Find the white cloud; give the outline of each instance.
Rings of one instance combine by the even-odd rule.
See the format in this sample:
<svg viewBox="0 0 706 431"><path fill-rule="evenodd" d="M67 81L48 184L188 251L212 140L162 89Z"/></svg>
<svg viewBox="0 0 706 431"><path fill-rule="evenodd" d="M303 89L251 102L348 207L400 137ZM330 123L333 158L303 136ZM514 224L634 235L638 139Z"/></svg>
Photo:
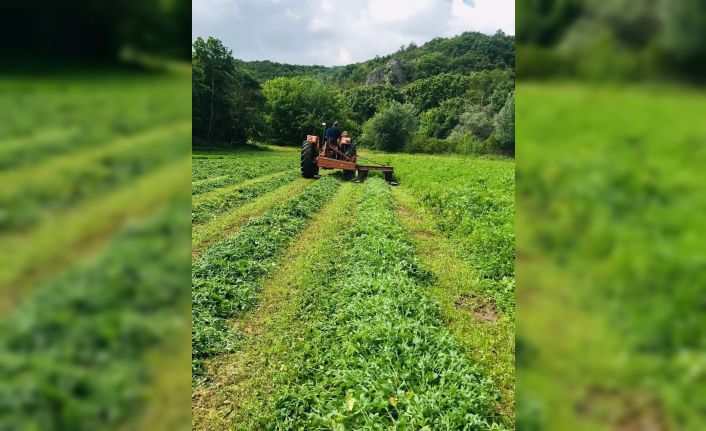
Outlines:
<svg viewBox="0 0 706 431"><path fill-rule="evenodd" d="M233 14L237 14L238 10L238 5L232 0L192 0L192 22L204 20L205 21L211 21L218 20L222 17L224 13Z"/></svg>
<svg viewBox="0 0 706 431"><path fill-rule="evenodd" d="M515 0L474 0L470 2L467 0L453 0L451 9L453 17L449 24L450 33L458 33L471 29L486 33L492 33L499 29L508 34L514 34Z"/></svg>
<svg viewBox="0 0 706 431"><path fill-rule="evenodd" d="M500 29L509 34L514 34L514 0L254 0L193 0L193 15L192 36L213 36L222 40L226 46L232 49L236 57L248 60L263 59L296 64L314 64L337 65L367 60L377 55L386 55L411 42L420 45L435 37L447 37L466 31L479 31L491 34Z"/></svg>

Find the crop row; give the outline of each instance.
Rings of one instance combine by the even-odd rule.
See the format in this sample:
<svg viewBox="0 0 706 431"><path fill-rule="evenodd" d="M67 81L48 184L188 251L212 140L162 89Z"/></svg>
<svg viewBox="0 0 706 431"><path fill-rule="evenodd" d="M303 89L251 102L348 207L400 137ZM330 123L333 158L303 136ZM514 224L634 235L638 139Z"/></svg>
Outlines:
<svg viewBox="0 0 706 431"><path fill-rule="evenodd" d="M496 417L495 406L498 396L493 383L479 373L444 326L438 306L423 290L429 275L418 266L413 247L395 216L395 210L389 187L379 179L371 179L363 185L364 193L357 209L355 224L338 241L351 247L342 247L342 256L332 256L328 272L320 275L325 282L310 285L304 307L307 314L306 339L292 352L287 368L292 370L288 382L279 388L272 417L263 417L261 427L268 429L410 429L499 430L505 427Z"/></svg>
<svg viewBox="0 0 706 431"><path fill-rule="evenodd" d="M277 259L296 234L304 228L312 216L336 191L340 183L335 177L327 177L320 180L292 199L269 210L260 217L249 222L235 235L216 244L194 263L192 273L192 371L195 377L203 375L203 359L234 349L236 335L229 330L226 319L237 316L254 305L259 288L258 279L274 267Z"/></svg>
<svg viewBox="0 0 706 431"><path fill-rule="evenodd" d="M30 84L23 79L17 80L9 79L0 84L3 97L0 101L0 110L4 113L0 133L0 170L33 164L60 154L67 154L78 150L100 146L120 138L190 118L189 81L181 77L153 76L123 76L117 75L92 81L82 78L62 78L44 82L33 79Z"/></svg>
<svg viewBox="0 0 706 431"><path fill-rule="evenodd" d="M0 192L0 232L28 228L49 217L55 216L56 212L72 207L87 199L117 188L141 175L153 171L158 166L172 161L186 154L191 138L185 133L191 125L183 123L179 126L124 139L104 148L99 148L74 157L59 158L33 170L24 169L7 173L2 178L5 184ZM154 185L159 188L165 185Z"/></svg>
<svg viewBox="0 0 706 431"><path fill-rule="evenodd" d="M183 234L189 225L183 204L162 211L145 222L128 228L109 243L106 251L89 262L74 268L40 287L10 314L0 320L0 418L0 430L82 430L113 429L132 420L145 401L145 390L151 383L151 370L145 362L145 354L166 342L166 337L186 322L182 312L188 287L182 282L190 274L184 263L189 261L188 244Z"/></svg>
<svg viewBox="0 0 706 431"><path fill-rule="evenodd" d="M426 159L410 156L400 156L396 170L404 186L412 190L420 201L433 215L437 228L459 245L461 257L476 270L485 291L493 297L500 308L511 313L514 308L514 266L515 262L514 197L514 164L506 161L476 160L437 157L431 163Z"/></svg>
<svg viewBox="0 0 706 431"><path fill-rule="evenodd" d="M192 223L198 224L205 222L218 215L233 209L241 205L294 180L299 177L298 172L290 171L275 176L235 190L226 194L207 200L196 205L192 209Z"/></svg>
<svg viewBox="0 0 706 431"><path fill-rule="evenodd" d="M208 158L194 158L192 168L192 181L197 184L214 178L236 174L245 175L250 175L244 179L252 178L256 175L262 175L282 170L297 168L297 159L290 154L286 154L270 151L250 151L241 153L237 152L217 159L214 155Z"/></svg>

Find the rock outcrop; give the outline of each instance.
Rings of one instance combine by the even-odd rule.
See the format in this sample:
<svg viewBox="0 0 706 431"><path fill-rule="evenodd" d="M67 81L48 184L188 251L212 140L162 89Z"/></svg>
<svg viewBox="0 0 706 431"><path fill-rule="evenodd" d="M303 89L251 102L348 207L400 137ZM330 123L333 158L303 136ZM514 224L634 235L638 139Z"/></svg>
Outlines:
<svg viewBox="0 0 706 431"><path fill-rule="evenodd" d="M402 86L407 80L406 66L402 61L393 58L384 66L374 69L368 76L365 83L366 85L375 84L389 84L398 87Z"/></svg>

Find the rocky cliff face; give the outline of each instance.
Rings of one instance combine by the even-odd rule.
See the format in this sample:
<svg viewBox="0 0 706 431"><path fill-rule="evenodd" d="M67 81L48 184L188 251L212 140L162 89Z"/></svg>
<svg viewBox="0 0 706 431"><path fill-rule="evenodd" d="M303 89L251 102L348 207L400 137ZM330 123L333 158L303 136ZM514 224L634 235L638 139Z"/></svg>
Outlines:
<svg viewBox="0 0 706 431"><path fill-rule="evenodd" d="M402 86L407 81L407 74L405 65L402 61L393 58L384 66L374 69L368 76L365 83L366 85L375 84L389 84L398 87Z"/></svg>

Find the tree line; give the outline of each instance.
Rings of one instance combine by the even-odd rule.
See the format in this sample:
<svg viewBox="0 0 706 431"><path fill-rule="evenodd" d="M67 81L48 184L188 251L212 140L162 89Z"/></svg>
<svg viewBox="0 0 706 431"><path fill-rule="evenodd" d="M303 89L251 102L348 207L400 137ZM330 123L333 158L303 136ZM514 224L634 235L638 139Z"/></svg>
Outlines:
<svg viewBox="0 0 706 431"><path fill-rule="evenodd" d="M337 119L358 145L380 150L433 153L514 154L514 60L514 44L503 44L508 49L495 51L497 61L476 63L450 62L439 69L428 58L437 54L455 52L454 58L470 58L483 57L487 46L481 44L480 54L472 49L469 40L478 41L477 34L471 32L470 37L436 39L420 47L413 46L403 47L392 55L353 65L334 68L319 66L292 66L288 71L299 71L303 74L287 73L283 76L257 75L244 62L234 59L231 51L216 38L198 39L192 45L193 137L195 146L238 146L254 140L279 145L299 145L307 134L322 134L322 122L331 123ZM382 83L365 84L365 79L341 75L341 70L373 70L392 60L414 71L398 86ZM513 40L500 33L482 40Z"/></svg>

